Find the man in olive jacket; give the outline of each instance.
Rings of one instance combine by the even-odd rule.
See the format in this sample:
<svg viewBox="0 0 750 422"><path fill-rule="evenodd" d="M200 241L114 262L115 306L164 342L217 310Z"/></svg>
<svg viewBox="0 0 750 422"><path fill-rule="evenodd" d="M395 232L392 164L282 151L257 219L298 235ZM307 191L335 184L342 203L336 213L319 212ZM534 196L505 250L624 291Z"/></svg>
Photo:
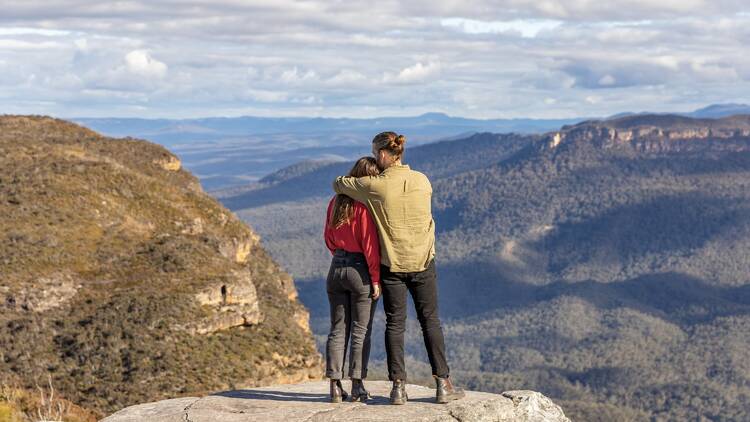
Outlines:
<svg viewBox="0 0 750 422"><path fill-rule="evenodd" d="M435 265L435 226L431 211L432 186L426 176L401 162L404 150L405 137L392 132L382 132L373 138L373 153L382 172L378 175L358 178L348 177L338 177L333 184L334 192L344 194L363 203L368 207L378 228L381 254L381 280L383 299L386 316L386 347L389 378L394 383L390 398L392 404L404 404L408 398L405 389L407 375L404 362L404 336L407 312L407 291L411 294L422 330L426 349L437 387L436 398L437 403L446 403L464 396L463 390L453 386L449 374L449 368L446 360L444 339L438 313L437 285Z"/></svg>

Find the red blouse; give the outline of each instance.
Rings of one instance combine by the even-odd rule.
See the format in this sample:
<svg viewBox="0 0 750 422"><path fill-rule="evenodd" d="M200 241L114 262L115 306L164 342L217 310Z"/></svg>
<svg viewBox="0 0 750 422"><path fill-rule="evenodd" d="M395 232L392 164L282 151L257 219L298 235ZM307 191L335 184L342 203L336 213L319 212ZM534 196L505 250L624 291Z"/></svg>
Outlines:
<svg viewBox="0 0 750 422"><path fill-rule="evenodd" d="M325 225L324 236L327 247L333 253L337 249L342 249L351 252L359 252L364 254L366 259L372 284L380 284L380 248L377 228L371 215L366 206L358 201L354 201L352 220L338 228L333 228L329 223L336 197L334 196L329 203Z"/></svg>

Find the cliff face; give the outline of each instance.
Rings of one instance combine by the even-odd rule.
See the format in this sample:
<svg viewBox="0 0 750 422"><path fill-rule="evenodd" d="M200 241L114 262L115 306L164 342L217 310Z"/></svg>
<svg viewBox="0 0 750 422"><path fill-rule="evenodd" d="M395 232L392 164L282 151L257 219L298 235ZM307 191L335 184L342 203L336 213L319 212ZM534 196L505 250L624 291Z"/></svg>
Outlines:
<svg viewBox="0 0 750 422"><path fill-rule="evenodd" d="M232 213L202 191L196 178L181 167L179 159L162 147L142 140L107 138L69 122L43 117L1 116L0 127L0 378L24 388L45 384L49 373L57 390L73 402L103 414L134 403L225 388L302 380L320 376L320 358L311 339L306 310L297 300L293 280L261 249L258 236Z"/></svg>
<svg viewBox="0 0 750 422"><path fill-rule="evenodd" d="M750 115L734 116L716 120L708 119L693 119L677 116L645 115L647 116L630 116L613 120L585 122L572 126L563 127L561 131L550 133L542 145L549 149L554 149L561 145L568 146L583 142L606 148L630 147L635 151L649 153L704 151L747 151L747 141L750 137Z"/></svg>

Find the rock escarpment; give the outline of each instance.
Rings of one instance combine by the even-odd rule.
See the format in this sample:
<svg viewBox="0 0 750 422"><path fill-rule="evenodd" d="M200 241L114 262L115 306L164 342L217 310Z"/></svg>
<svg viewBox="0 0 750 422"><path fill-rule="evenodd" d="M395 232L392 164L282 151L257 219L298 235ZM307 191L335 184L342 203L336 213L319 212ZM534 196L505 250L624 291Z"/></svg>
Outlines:
<svg viewBox="0 0 750 422"><path fill-rule="evenodd" d="M0 340L0 380L31 390L46 383L48 374L59 395L102 415L132 404L186 394L310 379L320 377L320 359L309 332L307 310L299 303L292 279L263 250L255 233L235 215L202 191L198 180L181 166L180 160L161 146L133 138L112 139L62 120L33 116L0 116Z"/></svg>
<svg viewBox="0 0 750 422"><path fill-rule="evenodd" d="M365 383L374 398L366 404L345 402L336 404L328 402L328 382L313 382L290 385L279 385L249 390L226 391L203 397L185 397L138 405L124 409L104 419L103 422L138 422L143 421L178 422L188 420L194 422L224 421L241 422L248 421L259 422L284 421L295 422L310 421L371 421L396 422L400 421L507 422L569 422L562 409L546 397L533 391L509 391L499 395L479 392L468 392L465 398L443 405L434 403L435 390L421 386L407 385L410 402L402 406L394 406L387 403L391 383L383 381ZM346 381L343 387L348 388Z"/></svg>
<svg viewBox="0 0 750 422"><path fill-rule="evenodd" d="M741 115L717 119L695 119L671 115L637 115L602 121L589 121L570 126L563 127L560 131L548 133L542 148L555 149L562 145L567 146L579 143L592 143L599 147L607 148L630 147L636 151L648 153L661 153L673 151L747 151L747 141L750 137L750 115Z"/></svg>

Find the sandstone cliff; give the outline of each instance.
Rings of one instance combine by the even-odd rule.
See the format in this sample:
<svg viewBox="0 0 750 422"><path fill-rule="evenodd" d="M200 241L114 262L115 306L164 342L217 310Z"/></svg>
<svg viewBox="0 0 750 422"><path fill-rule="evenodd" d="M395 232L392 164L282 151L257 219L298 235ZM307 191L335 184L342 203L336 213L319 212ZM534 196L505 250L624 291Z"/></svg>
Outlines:
<svg viewBox="0 0 750 422"><path fill-rule="evenodd" d="M203 397L186 397L139 405L124 409L104 419L103 422L146 422L150 421L173 422L189 421L196 422L223 421L242 422L246 421L261 422L287 421L291 422L356 421L410 422L414 421L493 422L569 422L562 409L540 393L529 391L510 391L500 394L468 392L465 398L444 405L434 404L435 389L408 384L409 403L400 407L388 404L389 382L379 381L365 383L374 398L366 404L345 402L334 404L327 401L327 382L312 382L293 385L280 385L254 389L222 392ZM345 382L343 387L348 388L349 384Z"/></svg>
<svg viewBox="0 0 750 422"><path fill-rule="evenodd" d="M279 382L294 382L320 376L320 359L310 336L307 311L297 300L293 281L261 248L258 236L231 212L203 192L197 179L183 168L178 158L162 147L142 140L108 138L68 122L39 116L1 116L0 125L0 379L23 389L45 384L48 374L63 397L102 415L135 403L189 394Z"/></svg>
<svg viewBox="0 0 750 422"><path fill-rule="evenodd" d="M591 143L604 148L617 148L628 147L636 151L647 153L661 153L673 151L747 151L747 141L750 137L750 116L746 115L733 116L720 119L694 119L672 115L636 115L602 121L587 121L571 126L565 126L559 131L549 133L542 145L548 149L556 149L562 144L565 148L580 143Z"/></svg>

